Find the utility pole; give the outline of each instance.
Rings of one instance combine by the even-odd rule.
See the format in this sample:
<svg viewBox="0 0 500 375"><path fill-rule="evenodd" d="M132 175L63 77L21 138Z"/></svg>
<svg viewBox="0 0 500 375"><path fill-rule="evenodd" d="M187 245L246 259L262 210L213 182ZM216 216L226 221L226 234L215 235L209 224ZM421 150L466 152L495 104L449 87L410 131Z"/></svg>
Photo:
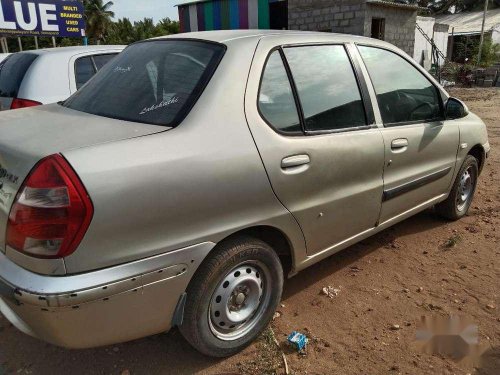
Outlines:
<svg viewBox="0 0 500 375"><path fill-rule="evenodd" d="M481 58L482 53L482 49L484 38L484 30L486 17L488 6L488 0L485 0L484 6L484 10L482 24L480 38L479 50L477 59L477 63L476 66L479 66Z"/></svg>

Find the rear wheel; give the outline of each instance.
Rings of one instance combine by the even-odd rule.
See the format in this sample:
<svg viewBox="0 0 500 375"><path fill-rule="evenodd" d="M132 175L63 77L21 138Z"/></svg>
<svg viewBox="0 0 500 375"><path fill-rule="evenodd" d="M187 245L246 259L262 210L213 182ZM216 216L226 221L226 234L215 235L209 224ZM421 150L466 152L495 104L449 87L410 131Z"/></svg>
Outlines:
<svg viewBox="0 0 500 375"><path fill-rule="evenodd" d="M436 211L442 216L450 220L457 220L466 215L467 212L472 202L476 187L479 168L477 159L469 154L465 160L456 178L451 191L447 199L436 206Z"/></svg>
<svg viewBox="0 0 500 375"><path fill-rule="evenodd" d="M225 357L236 353L251 343L268 325L280 300L283 283L283 270L276 252L264 242L251 237L239 237L220 244L202 264L189 285L183 323L180 328L183 335L190 344L204 354L216 357Z"/></svg>

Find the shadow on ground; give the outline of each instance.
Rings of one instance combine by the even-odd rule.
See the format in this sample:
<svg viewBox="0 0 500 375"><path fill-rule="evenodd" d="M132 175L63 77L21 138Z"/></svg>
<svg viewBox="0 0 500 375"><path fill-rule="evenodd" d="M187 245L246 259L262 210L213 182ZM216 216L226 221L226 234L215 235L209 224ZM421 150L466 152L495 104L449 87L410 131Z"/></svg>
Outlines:
<svg viewBox="0 0 500 375"><path fill-rule="evenodd" d="M482 355L480 365L476 373L478 375L498 375L500 371L500 347L493 347L488 350Z"/></svg>

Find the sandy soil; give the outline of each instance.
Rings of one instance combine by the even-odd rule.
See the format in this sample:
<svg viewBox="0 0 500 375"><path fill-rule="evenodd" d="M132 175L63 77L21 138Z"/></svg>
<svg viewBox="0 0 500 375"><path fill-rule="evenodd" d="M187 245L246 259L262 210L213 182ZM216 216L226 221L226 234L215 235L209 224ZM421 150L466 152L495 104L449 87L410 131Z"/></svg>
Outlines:
<svg viewBox="0 0 500 375"><path fill-rule="evenodd" d="M305 374L500 374L500 211L500 89L454 89L451 94L466 101L472 111L481 116L488 125L492 151L480 179L477 194L468 216L460 221L451 223L441 220L430 211L424 212L319 263L286 282L280 315L261 339L240 354L226 360L215 360L201 356L188 345L177 331L115 346L81 351L72 351L58 348L21 334L0 315L0 373L39 374L134 374L199 373L222 374L247 373L284 373L282 352L286 357L290 373ZM480 341L487 349L481 365L474 367L417 351L413 345L417 323L422 315L441 315L456 314L470 317L479 327ZM306 355L299 355L286 345L286 335L293 330L300 330L308 335L310 342ZM331 299L320 293L324 286L339 288L341 293ZM280 346L273 340L273 333Z"/></svg>

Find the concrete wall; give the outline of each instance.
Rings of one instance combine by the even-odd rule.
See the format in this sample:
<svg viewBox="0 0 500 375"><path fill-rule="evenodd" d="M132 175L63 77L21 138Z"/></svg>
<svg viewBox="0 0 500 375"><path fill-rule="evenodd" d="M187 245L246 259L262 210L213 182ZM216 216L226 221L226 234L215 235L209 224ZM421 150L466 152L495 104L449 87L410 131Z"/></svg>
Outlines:
<svg viewBox="0 0 500 375"><path fill-rule="evenodd" d="M362 35L364 34L364 18L366 5L363 0L288 0L288 29L295 30L324 31Z"/></svg>
<svg viewBox="0 0 500 375"><path fill-rule="evenodd" d="M417 14L417 10L370 4L366 4L366 13L364 23L364 36L371 36L371 24L372 18L385 18L385 41L393 44L401 49L411 56L413 56L414 51L415 33L415 27Z"/></svg>
<svg viewBox="0 0 500 375"><path fill-rule="evenodd" d="M420 32L415 28L415 39L413 57L415 61L422 65L425 69L430 70L431 46ZM432 38L435 21L435 18L431 17L422 17L418 16L416 20L417 23L430 38ZM422 61L422 55L426 56L425 57L425 61Z"/></svg>
<svg viewBox="0 0 500 375"><path fill-rule="evenodd" d="M434 42L438 49L443 53L446 58L447 56L448 43L449 35L449 25L445 24L436 23L434 26ZM444 60L440 59L440 65L444 65Z"/></svg>
<svg viewBox="0 0 500 375"><path fill-rule="evenodd" d="M500 44L500 25L497 25L492 31L492 42L495 44Z"/></svg>
<svg viewBox="0 0 500 375"><path fill-rule="evenodd" d="M288 0L288 27L292 30L326 31L358 35L371 36L371 18L385 18L385 40L399 47L412 56L414 51L415 25L417 13L415 9L366 3L366 0Z"/></svg>
<svg viewBox="0 0 500 375"><path fill-rule="evenodd" d="M417 23L429 37L434 39L434 42L437 47L446 57L448 48L448 31L449 27L448 25L436 23L435 17L423 17L417 16ZM419 64L422 64L422 55L424 54L427 60L424 64L424 68L428 70L430 69L431 57L432 49L431 45L417 29L415 29L415 43L413 57ZM444 65L444 60L440 59L440 65Z"/></svg>

